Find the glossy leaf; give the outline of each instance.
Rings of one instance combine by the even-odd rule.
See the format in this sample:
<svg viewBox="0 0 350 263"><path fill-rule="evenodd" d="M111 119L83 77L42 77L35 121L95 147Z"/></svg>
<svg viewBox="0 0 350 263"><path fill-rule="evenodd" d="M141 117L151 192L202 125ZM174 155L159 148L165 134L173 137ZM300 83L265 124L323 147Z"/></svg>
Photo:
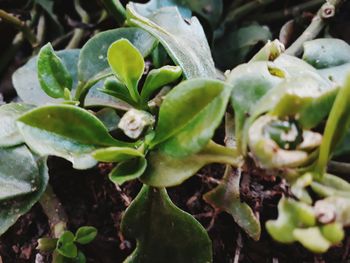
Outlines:
<svg viewBox="0 0 350 263"><path fill-rule="evenodd" d="M138 178L143 174L146 169L147 165L147 160L143 157L139 157L137 158L131 159L121 162L111 171L109 175L109 179L116 184L120 185L128 181L133 180Z"/></svg>
<svg viewBox="0 0 350 263"><path fill-rule="evenodd" d="M152 147L157 145L166 153L172 156L182 157L190 155L199 151L207 144L214 134L215 130L220 123L225 112L231 90L231 87L226 85L221 81L202 79L184 81L170 91L166 96L160 108L158 124L155 131L155 137L152 143Z"/></svg>
<svg viewBox="0 0 350 263"><path fill-rule="evenodd" d="M95 227L87 226L83 226L78 229L75 235L74 241L80 244L84 245L89 243L93 241L97 235L97 230Z"/></svg>
<svg viewBox="0 0 350 263"><path fill-rule="evenodd" d="M98 90L104 93L119 99L125 102L134 107L138 107L138 103L135 102L131 96L128 89L127 90L126 86L114 77L110 77L106 79L104 83L104 87Z"/></svg>
<svg viewBox="0 0 350 263"><path fill-rule="evenodd" d="M39 106L49 103L58 103L62 102L62 99L54 99L49 96L41 89L37 74L37 56L29 60L26 64L14 72L12 80L17 93L22 100L26 103ZM99 84L98 84L91 88L89 93L85 101L85 106L89 107L101 105L125 109L127 108L125 103L122 104L119 100L113 98L98 91ZM65 50L56 52L57 55L73 77L73 94L78 83L78 78L77 67L80 50L76 49L71 50ZM106 61L107 66L108 68L108 63Z"/></svg>
<svg viewBox="0 0 350 263"><path fill-rule="evenodd" d="M128 89L130 94L134 101L139 101L138 83L144 71L145 64L142 55L137 48L132 45L129 40L125 39L121 39L111 44L107 52L107 56L108 62L112 70L119 80L125 84Z"/></svg>
<svg viewBox="0 0 350 263"><path fill-rule="evenodd" d="M349 114L350 108L350 76L348 73L347 80L345 86L340 89L334 103L328 118L324 132L323 139L320 149L319 158L315 170L317 172L321 175L324 173L328 161L337 144L344 138L346 132L349 128L350 122Z"/></svg>
<svg viewBox="0 0 350 263"><path fill-rule="evenodd" d="M109 134L107 129L99 119L89 112L83 109L74 106L66 105L58 105L54 106L44 106L33 110L21 116L18 121L26 125L51 133L71 139L79 143L104 146L123 146L124 143L116 140Z"/></svg>
<svg viewBox="0 0 350 263"><path fill-rule="evenodd" d="M252 238L255 240L259 240L261 232L261 228L259 220L257 219L249 205L241 201L240 194L240 179L241 177L239 173L234 173L232 167L228 166L226 168L225 174L219 186L218 186L203 196L204 200L215 208L222 210L228 213L233 217L235 222Z"/></svg>
<svg viewBox="0 0 350 263"><path fill-rule="evenodd" d="M0 236L4 233L16 222L19 217L28 212L31 208L40 198L44 192L46 188L48 181L48 169L46 165L46 158L41 158L37 160L37 166L38 172L36 176L36 184L35 189L32 189L32 192L23 196L19 196L15 198L3 201L0 202ZM25 166L21 165L21 168L17 168L16 172L23 170ZM0 158L4 161L6 160Z"/></svg>
<svg viewBox="0 0 350 263"><path fill-rule="evenodd" d="M216 72L213 60L212 59L209 46L202 27L196 17L192 17L189 22L185 22L181 15L176 7L165 7L158 10L149 17L145 17L140 14L135 3L129 3L127 6L127 20L129 24L142 28L157 38L168 52L173 61L182 68L184 75L187 79L199 77L216 77Z"/></svg>
<svg viewBox="0 0 350 263"><path fill-rule="evenodd" d="M99 161L106 162L119 162L128 160L137 157L142 157L143 155L141 151L132 148L122 147L108 147L110 148L106 148L97 150L92 154L95 159Z"/></svg>
<svg viewBox="0 0 350 263"><path fill-rule="evenodd" d="M257 24L251 24L253 25L244 26L228 33L218 40L215 41L213 52L214 58L216 63L220 68L224 70L233 68L239 64L244 63L247 59L248 54L253 50L256 45L260 43L265 44L268 40L272 38L271 32L268 27L261 26Z"/></svg>
<svg viewBox="0 0 350 263"><path fill-rule="evenodd" d="M161 88L166 85L171 83L175 81L181 76L182 72L181 68L177 66L164 66L164 67L157 69L155 69L151 70L147 76L141 92L141 98L144 103L147 103L153 93Z"/></svg>
<svg viewBox="0 0 350 263"><path fill-rule="evenodd" d="M301 229L296 229L293 231L293 235L297 241L298 241L305 247L311 251L315 253L323 253L327 251L330 247L331 246L331 242L326 239L322 234L319 228L320 227L309 227L311 228Z"/></svg>
<svg viewBox="0 0 350 263"><path fill-rule="evenodd" d="M65 257L69 258L73 258L77 257L78 253L77 247L74 243L74 236L72 232L68 231L67 231L62 234L62 235L58 240L56 249L59 253Z"/></svg>
<svg viewBox="0 0 350 263"><path fill-rule="evenodd" d="M65 89L71 90L73 83L72 77L64 65L61 60L55 53L50 43L48 43L40 49L38 56L37 64L38 68L38 78L42 89L50 96L54 98L65 98Z"/></svg>
<svg viewBox="0 0 350 263"><path fill-rule="evenodd" d="M239 149L242 147L242 130L247 117L253 113L254 108L259 100L271 89L276 86L285 79L282 77L273 75L271 72L272 65L264 61L255 62L241 65L232 70L228 76L226 81L233 86L233 90L231 94L231 103L234 109L235 115L235 132Z"/></svg>
<svg viewBox="0 0 350 263"><path fill-rule="evenodd" d="M20 146L13 148L0 148L0 201L1 201L34 192L37 190L38 182L38 178L39 170L33 156L26 146Z"/></svg>
<svg viewBox="0 0 350 263"><path fill-rule="evenodd" d="M197 263L212 262L212 253L211 242L206 231L192 216L176 207L171 201L167 194L165 189L151 188L145 185L139 194L127 210L123 218L121 227L122 231L127 238L137 238L137 246L133 253L123 263L162 263L166 262L171 263L177 263L181 262L192 263Z"/></svg>
<svg viewBox="0 0 350 263"><path fill-rule="evenodd" d="M145 57L150 53L156 44L156 40L150 34L145 31L141 29L135 28L117 28L119 29L108 30L97 34L86 43L81 50L80 54L79 59L78 69L79 81L86 82L94 77L101 72L109 68L107 57L107 51L110 45L118 40L123 39L121 38L127 39L138 49L141 54Z"/></svg>
<svg viewBox="0 0 350 263"><path fill-rule="evenodd" d="M23 139L17 127L16 120L20 115L33 108L33 106L22 103L11 103L9 104L5 104L0 107L0 124L1 122L0 131L0 147L9 147L17 145L23 143Z"/></svg>
<svg viewBox="0 0 350 263"><path fill-rule="evenodd" d="M304 50L303 59L313 66L318 69L327 68L341 65L350 62L350 45L344 41L340 39L330 38L322 38L313 40L304 43Z"/></svg>
<svg viewBox="0 0 350 263"><path fill-rule="evenodd" d="M279 202L278 207L278 216L277 220L270 220L266 222L266 228L270 235L276 240L283 243L291 243L297 240L293 234L293 233L296 228L301 227L313 227L316 223L316 218L312 207L300 202L295 201L291 199L287 199L283 197Z"/></svg>
<svg viewBox="0 0 350 263"><path fill-rule="evenodd" d="M236 150L232 149L210 142L203 150L196 154L181 159L172 157L161 151L154 151L150 152L147 158L148 162L148 166L145 172L140 179L145 184L156 187L169 187L179 185L192 176L201 168L207 164L212 163L217 163L230 164L237 167L242 163L242 159Z"/></svg>

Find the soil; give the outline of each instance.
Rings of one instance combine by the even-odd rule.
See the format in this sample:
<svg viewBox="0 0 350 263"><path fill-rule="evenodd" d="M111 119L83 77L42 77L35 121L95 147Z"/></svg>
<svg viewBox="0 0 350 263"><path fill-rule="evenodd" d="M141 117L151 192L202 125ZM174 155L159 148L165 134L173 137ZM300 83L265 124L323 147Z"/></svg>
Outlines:
<svg viewBox="0 0 350 263"><path fill-rule="evenodd" d="M298 244L288 245L279 244L272 240L264 229L264 221L277 218L277 203L283 193L288 194L288 190L283 181L270 177L245 175L241 185L242 191L242 198L251 205L260 217L263 229L260 241L256 242L246 236L233 220L229 214L217 212L202 199L202 195L216 186L216 181L222 177L225 167L221 165L211 165L204 168L180 186L168 189L170 197L177 206L193 215L207 229L213 243L214 263L235 263L239 262L252 263L327 262L331 263L342 262L350 262L350 237L349 233L343 243L321 256L312 254ZM142 185L137 181L132 181L118 188L108 180L107 173L112 167L108 165L101 165L86 171L79 171L72 169L70 163L58 158L49 158L50 182L54 191L61 202L68 216L69 229L74 231L79 227L85 225L95 226L98 230L98 236L92 243L82 248L89 262L98 263L121 263L133 250L135 246L134 240L125 240L120 231L120 224L123 212L135 197ZM38 203L26 214L21 217L0 239L0 255L4 263L50 262L50 255L40 255L36 249L38 238L50 235L46 216ZM4 96L6 101L11 101L15 96L11 82L11 76L14 70L24 63L31 53L29 47L24 45L4 71L0 73L0 91ZM350 42L349 25L350 2L348 2L328 29L335 35ZM57 7L59 17L63 18L66 27L73 23L77 15L71 12L72 4L63 5L61 0L61 6ZM0 42L0 49L4 51L17 31L4 27L0 22L0 33L5 41ZM0 0L0 7L18 11L25 1ZM278 21L269 25L274 31L274 36L278 36L279 30L286 21ZM274 8L278 9L282 6L299 1L280 1ZM110 21L98 26L100 30L110 28ZM219 142L223 139L219 132L216 137ZM67 16L73 17L73 21L67 22ZM93 5L90 10L95 10ZM226 4L231 2L227 0Z"/></svg>

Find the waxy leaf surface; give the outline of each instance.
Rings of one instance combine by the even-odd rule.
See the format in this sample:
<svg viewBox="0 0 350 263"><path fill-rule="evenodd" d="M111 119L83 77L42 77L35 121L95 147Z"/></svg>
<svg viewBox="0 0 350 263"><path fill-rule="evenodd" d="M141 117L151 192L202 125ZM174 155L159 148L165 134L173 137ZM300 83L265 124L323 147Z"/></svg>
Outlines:
<svg viewBox="0 0 350 263"><path fill-rule="evenodd" d="M123 218L121 227L122 231L127 238L136 238L137 242L137 246L135 250L123 263L165 263L163 262L176 263L182 262L191 263L208 263L212 262L212 253L211 242L206 231L192 216L176 207L171 201L165 189L160 189L144 186L139 194L127 210Z"/></svg>
<svg viewBox="0 0 350 263"><path fill-rule="evenodd" d="M121 162L111 171L109 175L109 179L116 184L120 185L128 181L136 179L140 177L144 172L147 166L147 162L145 158L143 157L139 157L137 158L131 159Z"/></svg>

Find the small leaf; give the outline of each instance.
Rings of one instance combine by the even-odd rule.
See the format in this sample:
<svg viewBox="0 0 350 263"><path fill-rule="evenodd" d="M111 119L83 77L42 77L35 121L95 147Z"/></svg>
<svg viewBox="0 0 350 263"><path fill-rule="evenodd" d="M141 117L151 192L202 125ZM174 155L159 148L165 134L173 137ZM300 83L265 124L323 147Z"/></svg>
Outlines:
<svg viewBox="0 0 350 263"><path fill-rule="evenodd" d="M321 38L319 39L312 40L304 43L304 49L303 60L314 66L315 68L320 69L332 67L341 65L350 62L350 46L344 41L340 39L330 38Z"/></svg>
<svg viewBox="0 0 350 263"><path fill-rule="evenodd" d="M293 231L293 235L297 241L298 241L306 248L315 253L323 253L327 251L330 248L331 244L322 234L319 228L320 227L312 227L304 229L298 228Z"/></svg>
<svg viewBox="0 0 350 263"><path fill-rule="evenodd" d="M74 241L80 244L84 245L89 243L93 241L97 235L97 230L95 227L87 226L83 226L78 229L75 235L75 237Z"/></svg>
<svg viewBox="0 0 350 263"><path fill-rule="evenodd" d="M123 146L125 143L116 140L109 134L107 129L100 120L86 110L74 106L66 105L58 105L54 106L44 106L33 110L21 116L18 121L26 125L51 133L71 139L83 144L89 144L103 146Z"/></svg>
<svg viewBox="0 0 350 263"><path fill-rule="evenodd" d="M338 244L343 240L345 235L342 225L339 223L331 223L326 225L325 225L320 228L322 235L329 241L333 244Z"/></svg>
<svg viewBox="0 0 350 263"><path fill-rule="evenodd" d="M116 75L118 79L122 81L128 89L130 94L134 101L139 101L138 83L144 71L144 66L145 68L143 57L136 47L131 44L129 40L125 39L120 39L112 44L109 48L107 54L108 62L113 71Z"/></svg>
<svg viewBox="0 0 350 263"><path fill-rule="evenodd" d="M33 108L33 106L22 103L11 103L9 104L5 104L0 107L0 124L1 122L0 131L0 147L9 147L17 145L23 143L23 139L19 131L16 123L16 119L21 115L29 110Z"/></svg>
<svg viewBox="0 0 350 263"><path fill-rule="evenodd" d="M151 35L142 29L136 28L119 28L105 31L97 34L86 43L81 50L79 58L78 68L79 81L86 82L91 79L99 73L109 68L107 57L107 51L110 45L118 40L123 39L127 39L138 49L141 54L145 57L150 54L154 47L157 43L156 39Z"/></svg>
<svg viewBox="0 0 350 263"><path fill-rule="evenodd" d="M138 262L147 263L177 263L181 262L192 263L208 263L212 262L212 253L211 242L206 231L192 216L176 207L171 201L167 194L165 189L151 188L145 185L136 198L128 208L123 218L121 226L122 232L129 238L137 238L137 246L133 253L123 263L134 263Z"/></svg>
<svg viewBox="0 0 350 263"><path fill-rule="evenodd" d="M237 167L242 163L241 157L235 149L230 149L212 142L210 142L207 146L198 153L181 159L172 157L161 151L154 151L150 152L147 158L148 162L148 166L147 169L140 179L145 184L156 187L169 187L179 185L192 176L201 168L207 164L212 163L219 163L230 164Z"/></svg>
<svg viewBox="0 0 350 263"><path fill-rule="evenodd" d="M279 202L278 207L278 216L277 220L270 220L266 222L266 228L269 234L276 240L283 243L291 243L297 240L296 239L293 233L296 228L301 227L310 227L316 225L316 218L312 207L303 203L295 201L296 200L288 199L283 197Z"/></svg>
<svg viewBox="0 0 350 263"><path fill-rule="evenodd" d="M233 217L235 222L252 238L255 240L259 240L261 232L261 228L259 220L257 219L249 205L241 201L240 194L240 186L239 186L241 175L234 173L231 166L226 166L225 174L219 186L210 191L203 196L204 200L215 208L220 209L228 213Z"/></svg>
<svg viewBox="0 0 350 263"><path fill-rule="evenodd" d="M221 122L223 116L227 105L231 88L220 81L204 79L196 79L182 82L167 94L161 106L159 113L159 118L155 133L155 137L151 144L151 147L158 145L164 152L171 156L182 157L188 156L199 151L207 144L214 134L215 130Z"/></svg>
<svg viewBox="0 0 350 263"><path fill-rule="evenodd" d="M182 72L181 68L177 66L165 66L163 67L158 69L154 69L149 72L146 79L141 92L141 98L144 103L147 103L153 93L164 86L171 83L175 81L181 76Z"/></svg>
<svg viewBox="0 0 350 263"><path fill-rule="evenodd" d="M48 252L52 253L56 248L58 239L56 238L41 238L39 239L38 240L38 244L36 248L38 250L41 252Z"/></svg>
<svg viewBox="0 0 350 263"><path fill-rule="evenodd" d="M55 53L50 43L49 43L42 47L38 55L38 59L37 63L38 67L38 78L41 86L44 91L50 96L54 98L65 98L65 89L71 90L73 83L72 77L60 59Z"/></svg>
<svg viewBox="0 0 350 263"><path fill-rule="evenodd" d="M115 130L118 128L118 124L120 120L120 118L117 114L115 110L111 108L103 108L96 113L96 117L101 121L108 130L110 132Z"/></svg>
<svg viewBox="0 0 350 263"><path fill-rule="evenodd" d="M326 123L322 143L320 147L320 151L318 161L314 170L321 175L323 174L326 168L328 161L331 156L337 145L344 137L349 127L350 123L349 113L350 109L350 75L348 75L347 80L345 86L340 89L337 95Z"/></svg>
<svg viewBox="0 0 350 263"><path fill-rule="evenodd" d="M72 259L71 258L71 263L86 263L86 261L87 261L85 256L83 252L79 251L78 250L78 254L76 258Z"/></svg>
<svg viewBox="0 0 350 263"><path fill-rule="evenodd" d="M118 80L114 77L110 77L105 80L103 89L98 90L104 93L117 98L125 102L134 107L138 107L138 104L134 101L125 85Z"/></svg>
<svg viewBox="0 0 350 263"><path fill-rule="evenodd" d="M138 11L137 4L130 2L127 6L127 20L129 24L142 28L157 38L168 52L173 61L182 68L185 78L189 79L199 77L216 78L216 71L207 40L205 34L201 25L196 17L192 17L191 20L184 20L176 7L164 7L154 12L151 16L147 17L142 16ZM172 19L168 20L170 16Z"/></svg>
<svg viewBox="0 0 350 263"><path fill-rule="evenodd" d="M74 236L72 232L68 231L65 231L59 239L57 243L56 249L59 253L65 257L69 258L73 258L77 257L78 253L77 247L74 243Z"/></svg>
<svg viewBox="0 0 350 263"><path fill-rule="evenodd" d="M143 155L141 151L132 148L122 147L108 147L110 148L99 149L92 153L92 155L96 160L104 162L119 162L128 160L137 157L142 157Z"/></svg>
<svg viewBox="0 0 350 263"><path fill-rule="evenodd" d="M139 157L137 158L131 159L124 161L120 163L110 172L109 177L111 181L118 185L121 185L126 182L132 180L139 178L144 172L145 171L147 166L147 162L145 158L143 157Z"/></svg>

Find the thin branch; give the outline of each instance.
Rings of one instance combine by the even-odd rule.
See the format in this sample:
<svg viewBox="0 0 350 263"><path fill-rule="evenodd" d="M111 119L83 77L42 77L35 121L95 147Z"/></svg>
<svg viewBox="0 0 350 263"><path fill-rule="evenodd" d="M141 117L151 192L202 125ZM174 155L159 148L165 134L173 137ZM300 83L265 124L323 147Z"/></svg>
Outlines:
<svg viewBox="0 0 350 263"><path fill-rule="evenodd" d="M318 36L326 24L327 20L335 15L336 10L344 0L329 0L323 4L310 24L307 28L293 44L287 49L285 53L290 55L294 55L296 56L301 54L304 42L311 40Z"/></svg>
<svg viewBox="0 0 350 263"><path fill-rule="evenodd" d="M37 46L38 42L36 37L35 35L25 22L22 21L16 17L8 13L2 9L0 9L0 20L1 20L12 25L17 29L22 32L24 36L30 43L33 47Z"/></svg>

